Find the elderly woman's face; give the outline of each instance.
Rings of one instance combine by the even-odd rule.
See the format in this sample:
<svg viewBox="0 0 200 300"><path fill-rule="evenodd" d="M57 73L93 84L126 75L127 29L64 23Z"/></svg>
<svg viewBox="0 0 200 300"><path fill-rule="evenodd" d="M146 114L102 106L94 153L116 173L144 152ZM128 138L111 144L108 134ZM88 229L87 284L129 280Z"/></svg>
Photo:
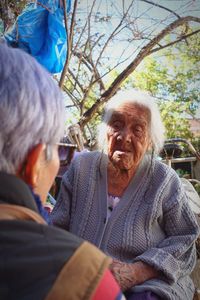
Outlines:
<svg viewBox="0 0 200 300"><path fill-rule="evenodd" d="M107 138L108 142L108 155L110 160L117 168L125 170L130 170L136 168L150 145L149 130L150 114L148 110L144 107L134 104L128 103L122 105L116 109L113 113L109 123L108 124Z"/></svg>

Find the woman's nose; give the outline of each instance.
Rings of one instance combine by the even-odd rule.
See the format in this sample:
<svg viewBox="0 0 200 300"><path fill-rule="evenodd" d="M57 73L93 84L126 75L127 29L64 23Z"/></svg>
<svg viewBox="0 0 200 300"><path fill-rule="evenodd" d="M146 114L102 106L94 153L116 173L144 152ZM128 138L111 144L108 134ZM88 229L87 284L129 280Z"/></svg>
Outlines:
<svg viewBox="0 0 200 300"><path fill-rule="evenodd" d="M126 132L124 139L126 143L131 143L131 134L128 130L128 132Z"/></svg>
<svg viewBox="0 0 200 300"><path fill-rule="evenodd" d="M117 137L118 142L119 141L123 141L127 143L131 143L131 133L129 129L125 128L126 129L123 129Z"/></svg>

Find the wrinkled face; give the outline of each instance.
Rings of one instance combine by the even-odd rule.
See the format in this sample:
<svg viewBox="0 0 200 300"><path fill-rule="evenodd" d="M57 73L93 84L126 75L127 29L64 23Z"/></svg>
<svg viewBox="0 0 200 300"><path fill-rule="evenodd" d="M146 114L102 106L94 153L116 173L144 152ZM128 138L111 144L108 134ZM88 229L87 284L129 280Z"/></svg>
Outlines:
<svg viewBox="0 0 200 300"><path fill-rule="evenodd" d="M108 124L107 136L108 144L108 156L111 162L118 168L122 170L129 170L134 169L137 167L148 148L150 144L149 130L150 114L149 110L142 106L137 105L129 103L127 103L120 106L114 111Z"/></svg>

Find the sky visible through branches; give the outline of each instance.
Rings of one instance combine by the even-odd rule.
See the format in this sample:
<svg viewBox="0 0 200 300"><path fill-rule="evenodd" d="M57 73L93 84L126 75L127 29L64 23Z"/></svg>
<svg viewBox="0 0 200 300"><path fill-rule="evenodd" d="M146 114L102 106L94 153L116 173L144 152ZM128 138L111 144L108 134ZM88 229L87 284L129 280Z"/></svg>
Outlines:
<svg viewBox="0 0 200 300"><path fill-rule="evenodd" d="M120 22L124 18L121 26L116 31L107 47L103 57L103 62L111 67L118 66L120 69L127 65L138 53L142 46L143 46L154 36L176 18L189 15L196 16L200 16L200 0L187 1L183 0L175 1L171 0L147 1L135 1L127 0L123 1L119 0L115 1L107 0L102 0L96 1L90 18L90 24L91 36L96 41L98 37L100 42L96 45L98 53L98 49L113 32L118 26ZM85 20L87 20L91 7L92 0L82 0L78 6L77 17L78 32L80 32ZM130 8L125 18L124 16L129 7ZM154 2L157 6L150 4Z"/></svg>
<svg viewBox="0 0 200 300"><path fill-rule="evenodd" d="M68 97L73 102L68 105L74 105L79 112L79 116L82 116L87 109L92 105L90 101L91 97L96 97L97 102L107 101L111 94L112 82L114 80L115 87L119 87L121 83L116 83L116 79L122 82L119 76L120 72L124 79L129 71L124 75L123 71L132 64L131 70L135 70L137 66L141 67L143 58L155 51L159 57L158 50L165 48L169 42L169 37L168 33L170 33L170 42L176 41L194 30L193 25L200 29L198 21L185 21L181 27L175 26L163 35L165 37L155 41L156 37L174 23L188 16L197 17L200 15L200 0L181 0L177 1L169 0L161 0L157 1L145 0L80 0L77 5L72 43L72 47L65 87L64 89ZM145 56L141 51L145 50L145 46L151 49ZM137 64L137 58L143 55L139 62ZM151 41L154 41L153 48L151 46Z"/></svg>

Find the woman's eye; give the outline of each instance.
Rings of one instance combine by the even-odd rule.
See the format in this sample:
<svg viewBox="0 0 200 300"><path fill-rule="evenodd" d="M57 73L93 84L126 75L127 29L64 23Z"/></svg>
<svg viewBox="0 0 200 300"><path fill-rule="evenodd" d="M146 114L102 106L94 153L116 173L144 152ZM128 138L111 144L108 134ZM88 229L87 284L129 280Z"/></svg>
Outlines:
<svg viewBox="0 0 200 300"><path fill-rule="evenodd" d="M112 127L116 130L123 128L122 127L122 123L120 121L116 121L112 123Z"/></svg>
<svg viewBox="0 0 200 300"><path fill-rule="evenodd" d="M141 126L136 126L134 129L135 134L139 136L141 136L143 134L143 130Z"/></svg>

